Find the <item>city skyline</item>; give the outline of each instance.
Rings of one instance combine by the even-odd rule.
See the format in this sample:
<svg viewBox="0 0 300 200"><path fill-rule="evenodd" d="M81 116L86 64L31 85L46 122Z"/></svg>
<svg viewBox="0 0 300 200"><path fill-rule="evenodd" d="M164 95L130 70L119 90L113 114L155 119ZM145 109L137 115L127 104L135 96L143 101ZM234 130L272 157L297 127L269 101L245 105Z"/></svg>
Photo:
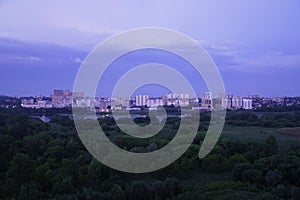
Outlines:
<svg viewBox="0 0 300 200"><path fill-rule="evenodd" d="M85 96L83 92L74 92L67 90L60 90L54 89L50 98L38 97L25 97L21 98L21 106L25 108L49 108L76 107L97 109L102 111L132 109L134 110L143 108L147 108L153 110L157 110L157 108L162 106L189 107L193 110L199 110L230 109L252 109L254 105L262 106L259 104L253 104L252 99L260 99L257 95L242 97L224 93L216 95L219 97L214 97L213 93L208 91L202 93L202 97L193 97L187 93L168 93L158 97L151 97L146 94L137 94L136 96L126 97L116 97L116 96L107 98L103 97L91 97Z"/></svg>
<svg viewBox="0 0 300 200"><path fill-rule="evenodd" d="M202 93L202 96L195 98L186 93L169 93L159 97L151 97L148 95L139 95L131 97L86 97L83 92L72 92L68 90L53 90L51 97L20 97L21 102L20 106L27 108L53 108L74 107L93 109L102 112L108 112L112 110L142 110L146 108L150 110L156 110L162 106L181 107L185 109L198 110L204 110L225 109L234 110L241 109L248 110L275 107L288 107L300 105L300 97L279 97L273 98L261 97L257 95L250 95L246 97L243 97L225 93L219 94L217 98L213 97L212 92L207 91ZM0 107L7 106L3 103ZM14 106L18 106L16 103Z"/></svg>

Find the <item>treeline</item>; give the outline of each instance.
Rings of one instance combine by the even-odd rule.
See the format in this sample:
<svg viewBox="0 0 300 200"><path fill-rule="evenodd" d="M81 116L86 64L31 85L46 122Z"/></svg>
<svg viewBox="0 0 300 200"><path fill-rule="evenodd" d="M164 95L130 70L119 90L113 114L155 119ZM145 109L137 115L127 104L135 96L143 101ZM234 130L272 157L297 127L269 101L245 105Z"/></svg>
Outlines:
<svg viewBox="0 0 300 200"><path fill-rule="evenodd" d="M237 110L235 111L227 111L226 115L226 119L225 123L229 125L238 126L253 126L274 127L300 127L300 111L298 112L292 112L270 113L260 113L252 111L242 110ZM211 114L210 112L200 113L200 121L208 123L210 120Z"/></svg>
<svg viewBox="0 0 300 200"><path fill-rule="evenodd" d="M1 109L0 116L0 199L118 199L122 200L146 199L226 199L284 199L291 198L300 199L300 182L298 178L300 174L300 150L299 146L294 146L283 152L278 151L276 139L271 136L263 143L257 143L253 142L245 143L222 137L211 153L203 159L198 159L198 153L205 135L202 130L197 134L192 145L182 157L168 167L155 172L144 174L131 174L119 172L109 168L94 159L85 149L78 137L72 120L67 117L60 116L52 117L50 123L44 123L38 119L31 118L27 115L18 115L7 109ZM167 144L175 135L180 122L179 118L168 118L166 125L158 136L147 139L137 139L124 134L116 127L115 122L112 118L103 118L98 120L111 141L120 147L135 152L149 152L160 148ZM136 124L148 123L147 119L136 119ZM205 175L212 175L206 180L201 179Z"/></svg>
<svg viewBox="0 0 300 200"><path fill-rule="evenodd" d="M261 113L257 110L228 110L226 113L226 119L225 123L229 125L238 126L252 126L275 127L300 127L300 111L294 111L293 106L299 106L297 105L287 106L287 108L292 110L283 110L279 112L272 110L273 108L262 107ZM17 115L44 116L51 117L61 115L72 115L72 108L50 108L32 109L26 108L19 107L15 108L9 108L10 112ZM207 127L211 118L211 112L201 112L200 115L201 126ZM180 109L171 106L159 109L166 109L167 114L173 117L180 114ZM139 114L148 115L150 111L146 110L141 111L129 111L133 114ZM85 109L80 108L76 108L78 112L89 112L93 114L92 112ZM279 106L278 109L284 108L285 106ZM137 118L137 123L139 119L140 120L145 120L142 118ZM150 119L148 116L148 122L144 123L148 124ZM4 110L9 110L7 109L1 109Z"/></svg>
<svg viewBox="0 0 300 200"><path fill-rule="evenodd" d="M8 96L0 95L0 106L3 107L7 107L11 108L15 107L19 107L21 103L21 100L19 98L13 97Z"/></svg>
<svg viewBox="0 0 300 200"><path fill-rule="evenodd" d="M67 114L72 114L72 108L67 107L61 108L37 108L39 109L33 108L28 108L20 107L21 106L14 108L9 108L10 112L17 115L23 115L40 116L45 115L50 117L53 116Z"/></svg>
<svg viewBox="0 0 300 200"><path fill-rule="evenodd" d="M300 111L300 104L294 104L290 105L280 105L268 106L270 107L263 105L265 106L260 107L255 109L256 112L289 112Z"/></svg>

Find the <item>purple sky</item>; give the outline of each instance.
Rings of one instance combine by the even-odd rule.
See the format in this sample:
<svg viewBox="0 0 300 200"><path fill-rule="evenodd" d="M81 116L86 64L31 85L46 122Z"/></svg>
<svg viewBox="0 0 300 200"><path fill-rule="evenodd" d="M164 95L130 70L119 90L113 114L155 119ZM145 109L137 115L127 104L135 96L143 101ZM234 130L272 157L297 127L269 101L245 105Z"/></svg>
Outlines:
<svg viewBox="0 0 300 200"><path fill-rule="evenodd" d="M190 36L202 44L214 60L222 74L227 92L239 95L258 94L264 96L300 96L300 2L296 0L279 1L275 0L257 1L241 1L237 0L221 1L214 0L210 1L162 1L158 0L132 1L92 1L88 3L84 1L27 1L1 0L0 8L0 94L13 95L50 95L54 88L71 89L80 64L92 49L100 42L108 37L128 29L144 27L160 27L174 29ZM135 54L122 61L133 64L137 62L147 62L146 51ZM151 95L160 95L161 91L148 89ZM172 66L174 60L167 56L162 60L168 60ZM199 78L199 89L206 90ZM102 91L103 96L108 95L110 91ZM195 88L198 79L193 79Z"/></svg>

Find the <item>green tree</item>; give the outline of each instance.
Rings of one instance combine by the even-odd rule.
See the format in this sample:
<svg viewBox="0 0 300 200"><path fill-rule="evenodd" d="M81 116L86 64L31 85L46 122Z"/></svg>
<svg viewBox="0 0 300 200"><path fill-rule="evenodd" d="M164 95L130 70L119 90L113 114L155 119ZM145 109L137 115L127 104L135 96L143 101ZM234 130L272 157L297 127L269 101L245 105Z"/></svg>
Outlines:
<svg viewBox="0 0 300 200"><path fill-rule="evenodd" d="M115 184L110 191L111 199L114 200L121 200L125 199L125 197L124 193L122 189L119 185Z"/></svg>
<svg viewBox="0 0 300 200"><path fill-rule="evenodd" d="M281 183L282 183L283 179L282 173L280 171L276 170L272 171L269 171L266 175L265 180L267 185L271 186L275 186Z"/></svg>
<svg viewBox="0 0 300 200"><path fill-rule="evenodd" d="M291 194L292 199L294 199L295 200L300 199L300 188L298 187L292 187Z"/></svg>
<svg viewBox="0 0 300 200"><path fill-rule="evenodd" d="M27 199L34 200L38 200L43 198L43 194L40 191L40 189L36 183L29 183L31 184L22 185L17 199L20 200L29 200Z"/></svg>
<svg viewBox="0 0 300 200"><path fill-rule="evenodd" d="M247 161L245 157L241 154L240 153L236 153L236 154L230 157L228 161L230 166L230 167L234 167L235 164L242 163L246 163Z"/></svg>
<svg viewBox="0 0 300 200"><path fill-rule="evenodd" d="M276 138L274 136L270 135L266 140L265 142L266 146L265 144L265 149L267 154L272 155L276 153L277 153L278 148Z"/></svg>
<svg viewBox="0 0 300 200"><path fill-rule="evenodd" d="M167 197L170 199L172 199L176 196L182 191L182 187L178 180L174 178L167 178L164 183L165 192L167 193Z"/></svg>
<svg viewBox="0 0 300 200"><path fill-rule="evenodd" d="M130 188L129 193L129 199L134 200L145 200L149 199L148 193L148 189L145 183L141 181L135 181L137 182L133 182Z"/></svg>
<svg viewBox="0 0 300 200"><path fill-rule="evenodd" d="M23 185L30 182L35 178L34 169L34 163L32 159L26 155L25 154L17 153L13 158L6 173L6 177L4 187L3 185L3 190L6 196L15 196L19 192L21 185Z"/></svg>
<svg viewBox="0 0 300 200"><path fill-rule="evenodd" d="M69 194L73 192L74 191L74 187L72 177L68 177L66 178L61 182L57 182L53 187L53 191L60 194Z"/></svg>
<svg viewBox="0 0 300 200"><path fill-rule="evenodd" d="M232 175L235 180L240 180L244 179L242 177L242 175L244 171L249 169L253 169L253 166L251 164L247 163L239 163L241 164L236 164L233 169L232 171Z"/></svg>
<svg viewBox="0 0 300 200"><path fill-rule="evenodd" d="M7 173L7 178L11 178L14 179L15 182L19 184L23 184L32 181L35 176L34 171L35 173L34 163L32 159L28 156L24 154L20 153L17 153L13 158L9 166Z"/></svg>

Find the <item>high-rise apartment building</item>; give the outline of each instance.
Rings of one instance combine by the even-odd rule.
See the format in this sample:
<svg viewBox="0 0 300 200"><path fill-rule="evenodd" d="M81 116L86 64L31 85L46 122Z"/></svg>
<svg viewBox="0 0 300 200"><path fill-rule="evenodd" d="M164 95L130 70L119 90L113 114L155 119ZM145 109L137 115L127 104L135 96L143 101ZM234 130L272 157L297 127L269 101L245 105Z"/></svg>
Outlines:
<svg viewBox="0 0 300 200"><path fill-rule="evenodd" d="M147 101L147 105L150 107L154 107L163 106L164 104L163 100L160 98L149 98Z"/></svg>
<svg viewBox="0 0 300 200"><path fill-rule="evenodd" d="M136 106L147 106L147 102L149 98L149 95L137 95L135 99Z"/></svg>
<svg viewBox="0 0 300 200"><path fill-rule="evenodd" d="M243 103L242 108L245 109L252 109L252 99L243 99L242 102Z"/></svg>
<svg viewBox="0 0 300 200"><path fill-rule="evenodd" d="M202 94L202 107L211 108L213 107L212 93L210 92L205 92L203 93Z"/></svg>
<svg viewBox="0 0 300 200"><path fill-rule="evenodd" d="M232 101L231 104L232 104L231 108L234 109L238 109L242 108L243 102L242 103L242 98L238 96L234 97L233 97L231 101Z"/></svg>
<svg viewBox="0 0 300 200"><path fill-rule="evenodd" d="M52 103L54 107L66 107L71 106L72 102L73 97L74 99L79 98L83 98L84 94L81 92L72 93L71 91L67 90L54 90L53 92L52 99ZM76 102L75 100L74 102Z"/></svg>

